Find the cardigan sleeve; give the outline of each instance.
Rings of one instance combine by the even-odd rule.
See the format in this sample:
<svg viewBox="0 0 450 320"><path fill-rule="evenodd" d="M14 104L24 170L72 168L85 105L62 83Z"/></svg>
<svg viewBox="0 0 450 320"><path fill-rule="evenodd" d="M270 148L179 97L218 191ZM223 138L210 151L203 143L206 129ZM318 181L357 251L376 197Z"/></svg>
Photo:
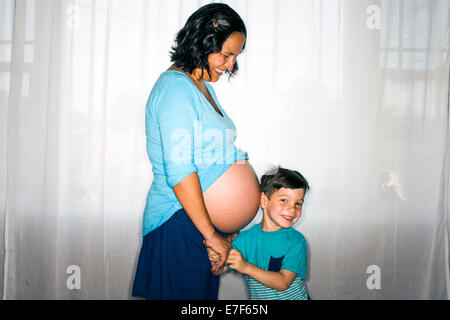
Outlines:
<svg viewBox="0 0 450 320"><path fill-rule="evenodd" d="M192 86L185 79L175 79L169 83L160 94L155 112L157 117L160 132L162 151L164 169L168 185L173 187L190 174L199 170L194 162L194 137L198 120Z"/></svg>

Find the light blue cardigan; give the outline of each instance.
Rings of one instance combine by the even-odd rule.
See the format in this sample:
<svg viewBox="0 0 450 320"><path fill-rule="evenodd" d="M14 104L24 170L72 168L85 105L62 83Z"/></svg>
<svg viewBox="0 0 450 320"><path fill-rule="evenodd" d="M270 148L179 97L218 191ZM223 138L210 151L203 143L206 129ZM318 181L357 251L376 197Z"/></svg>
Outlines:
<svg viewBox="0 0 450 320"><path fill-rule="evenodd" d="M236 128L233 122L219 104L213 88L209 83L205 82L207 88L223 116L219 115L213 107L188 76L179 71L171 70L162 73L151 91L146 107L146 142L148 156L152 165L153 181L147 197L143 220L142 232L143 236L163 224L178 210L182 208L172 188L187 176L195 171L198 175L203 192L237 160L248 160L248 154L235 147Z"/></svg>

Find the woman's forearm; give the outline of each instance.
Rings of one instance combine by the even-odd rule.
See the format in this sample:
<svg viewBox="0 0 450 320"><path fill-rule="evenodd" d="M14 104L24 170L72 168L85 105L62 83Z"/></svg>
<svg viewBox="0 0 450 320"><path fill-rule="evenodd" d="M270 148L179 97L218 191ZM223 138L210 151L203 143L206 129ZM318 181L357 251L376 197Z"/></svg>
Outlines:
<svg viewBox="0 0 450 320"><path fill-rule="evenodd" d="M173 187L173 189L180 203L196 227L205 239L213 235L215 231L213 226L204 201L200 183L197 173L195 172L183 179L183 180Z"/></svg>
<svg viewBox="0 0 450 320"><path fill-rule="evenodd" d="M173 187L173 189L180 203L195 226L202 235L205 241L204 244L219 255L219 259L211 269L214 272L224 265L232 244L216 232L204 202L202 190L197 173L194 172Z"/></svg>

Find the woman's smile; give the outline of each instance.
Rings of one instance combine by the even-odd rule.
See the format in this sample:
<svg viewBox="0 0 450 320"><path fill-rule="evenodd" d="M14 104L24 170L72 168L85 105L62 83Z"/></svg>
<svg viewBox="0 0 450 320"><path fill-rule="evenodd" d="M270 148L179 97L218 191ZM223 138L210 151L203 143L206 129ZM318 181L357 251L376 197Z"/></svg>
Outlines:
<svg viewBox="0 0 450 320"><path fill-rule="evenodd" d="M223 74L224 71L221 70L217 68L214 68L214 69L219 77Z"/></svg>
<svg viewBox="0 0 450 320"><path fill-rule="evenodd" d="M246 39L245 35L241 33L237 32L232 34L223 44L221 52L212 53L208 57L208 63L210 68L211 74L211 79L205 79L203 80L214 82L218 80L223 73L227 70L231 72L236 62L236 58L242 51L244 47Z"/></svg>

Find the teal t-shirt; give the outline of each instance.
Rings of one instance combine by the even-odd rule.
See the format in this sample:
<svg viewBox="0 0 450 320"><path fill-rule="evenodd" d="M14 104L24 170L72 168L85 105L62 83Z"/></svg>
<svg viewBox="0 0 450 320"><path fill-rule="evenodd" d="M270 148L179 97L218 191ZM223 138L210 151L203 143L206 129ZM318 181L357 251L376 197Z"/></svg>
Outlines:
<svg viewBox="0 0 450 320"><path fill-rule="evenodd" d="M187 75L181 72L172 70L163 72L155 83L147 102L145 112L146 142L148 156L152 165L153 179L146 201L143 218L142 232L144 236L164 223L178 210L182 208L172 188L191 173L197 172L203 192L210 186L235 162L239 160L248 160L247 153L235 147L236 128L233 122L219 103L213 88L209 83L205 82L207 88L223 116L219 115L202 93L198 89Z"/></svg>
<svg viewBox="0 0 450 320"><path fill-rule="evenodd" d="M249 294L252 300L266 299L277 300L275 299L302 300L307 300L306 288L303 281L306 276L307 254L307 244L303 235L298 231L293 228L282 229L278 231L268 232L263 231L258 223L253 226L249 229L240 233L232 243L233 248L239 251L245 260L258 267L265 270L278 272L282 269L288 270L297 273L297 276L289 288L284 291L278 291L265 286L248 276L244 276L247 283Z"/></svg>

